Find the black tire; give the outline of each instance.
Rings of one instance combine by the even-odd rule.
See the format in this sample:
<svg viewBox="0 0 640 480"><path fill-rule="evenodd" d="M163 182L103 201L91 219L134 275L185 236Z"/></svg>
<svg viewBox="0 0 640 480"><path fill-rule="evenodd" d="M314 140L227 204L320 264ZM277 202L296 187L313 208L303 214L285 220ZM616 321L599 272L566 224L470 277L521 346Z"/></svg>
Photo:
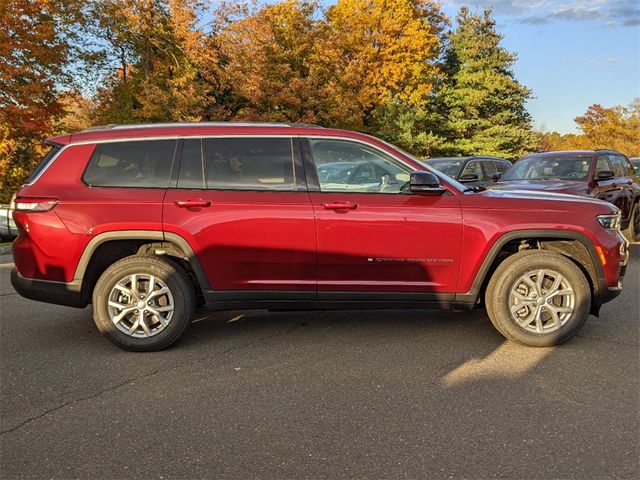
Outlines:
<svg viewBox="0 0 640 480"><path fill-rule="evenodd" d="M580 329L588 317L591 306L591 290L585 274L569 259L557 253L539 250L530 250L517 253L509 257L500 264L490 279L485 295L486 308L490 319L496 329L506 338L525 345L536 347L546 347L560 344L574 336ZM517 309L515 295L522 295L522 290L512 291L517 288L526 288L527 283L520 281L527 275L543 279L542 288L543 295L537 295L535 288L530 288L522 309L512 315L511 306ZM544 290L560 275L573 292L565 297L550 295L549 304L544 300L549 292ZM532 312L537 312L538 308L542 312L540 325L543 332L538 331L535 313L533 322L523 326L519 325L514 317L518 317L526 323ZM551 307L558 309L572 309L569 313L555 313L558 324L553 321ZM549 276L535 274L541 269L546 270ZM536 303L541 296L543 303ZM562 319L561 315L569 316ZM536 329L535 333L529 329Z"/></svg>
<svg viewBox="0 0 640 480"><path fill-rule="evenodd" d="M640 205L637 201L633 207L630 217L630 221L627 229L622 233L628 241L633 243L640 242Z"/></svg>
<svg viewBox="0 0 640 480"><path fill-rule="evenodd" d="M98 330L109 340L123 349L134 351L155 351L165 349L178 340L190 325L196 302L196 297L194 287L187 273L177 264L163 257L134 255L121 259L106 269L99 279L93 292L93 317ZM153 308L173 308L171 315L164 325L159 322L159 316L170 315L164 311L157 316L147 312L147 308L151 309L152 301L147 297L149 307L135 307L136 302L145 304L144 296L150 293L136 286L137 293L141 298L132 297L127 303L127 310L134 308L141 308L146 331L140 331L142 325L136 328L134 324L138 314L138 309L126 314L123 320L114 323L109 308L110 295L113 301L124 303L121 296L114 300L113 295L120 295L116 285L128 280L133 275L139 275L142 283L136 285L145 285L144 280L145 275L149 279L153 276L157 286L165 286L169 293L154 297L153 302L163 301L163 305L153 303ZM121 330L130 326L134 328L133 334L129 334ZM132 335L144 335L150 327L155 328L149 332L151 336L141 337ZM130 298L129 294L124 293L124 299ZM118 314L124 310L115 310Z"/></svg>

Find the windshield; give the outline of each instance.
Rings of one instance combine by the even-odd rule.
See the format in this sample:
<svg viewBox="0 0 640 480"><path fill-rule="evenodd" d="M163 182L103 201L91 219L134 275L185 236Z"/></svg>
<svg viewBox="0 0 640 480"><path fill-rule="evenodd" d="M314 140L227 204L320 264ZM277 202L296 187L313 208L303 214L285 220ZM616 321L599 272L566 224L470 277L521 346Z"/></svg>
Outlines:
<svg viewBox="0 0 640 480"><path fill-rule="evenodd" d="M426 163L449 177L456 178L461 169L463 164L463 160L451 160L449 161L428 161L424 163Z"/></svg>
<svg viewBox="0 0 640 480"><path fill-rule="evenodd" d="M533 157L521 159L509 170L502 176L501 181L522 180L587 180L592 157L582 156L566 156L546 157Z"/></svg>

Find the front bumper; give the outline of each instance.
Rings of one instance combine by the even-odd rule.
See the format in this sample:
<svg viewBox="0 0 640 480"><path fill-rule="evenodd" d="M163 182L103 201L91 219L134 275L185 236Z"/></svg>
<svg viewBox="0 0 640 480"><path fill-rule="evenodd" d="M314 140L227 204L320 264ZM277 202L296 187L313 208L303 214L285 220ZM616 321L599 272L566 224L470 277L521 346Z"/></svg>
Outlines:
<svg viewBox="0 0 640 480"><path fill-rule="evenodd" d="M80 282L76 282L68 283L26 278L19 274L17 270L13 269L11 273L11 282L14 289L22 296L29 299L39 301L55 304L79 308L84 308L87 304L82 295L82 286Z"/></svg>

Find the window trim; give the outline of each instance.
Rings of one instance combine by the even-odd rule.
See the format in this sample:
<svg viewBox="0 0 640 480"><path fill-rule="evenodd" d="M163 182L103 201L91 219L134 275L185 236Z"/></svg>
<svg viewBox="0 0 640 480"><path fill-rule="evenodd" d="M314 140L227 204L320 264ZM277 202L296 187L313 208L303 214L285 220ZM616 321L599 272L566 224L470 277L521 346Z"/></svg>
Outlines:
<svg viewBox="0 0 640 480"><path fill-rule="evenodd" d="M34 184L46 171L69 145L69 144L64 145L55 142L47 141L42 142L52 148L58 148L58 151L52 156L38 173L33 179L29 181L24 183L23 186L30 186Z"/></svg>

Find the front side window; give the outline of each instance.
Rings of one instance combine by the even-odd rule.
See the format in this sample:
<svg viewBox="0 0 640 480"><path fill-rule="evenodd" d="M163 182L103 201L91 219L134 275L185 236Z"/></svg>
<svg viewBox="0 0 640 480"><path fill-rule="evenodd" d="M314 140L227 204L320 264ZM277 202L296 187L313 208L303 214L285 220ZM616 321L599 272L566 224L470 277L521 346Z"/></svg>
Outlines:
<svg viewBox="0 0 640 480"><path fill-rule="evenodd" d="M267 190L290 191L296 190L295 170L292 138L212 138L204 140L205 154L205 164L207 185L208 189L235 190Z"/></svg>
<svg viewBox="0 0 640 480"><path fill-rule="evenodd" d="M588 176L591 160L591 158L586 156L547 156L543 157L534 157L524 158L520 160L510 169L504 174L501 180L505 181L522 180L586 180Z"/></svg>
<svg viewBox="0 0 640 480"><path fill-rule="evenodd" d="M309 142L317 173L321 192L328 192L395 193L399 193L404 186L409 182L411 169L379 150L369 146L351 141L327 139L310 139Z"/></svg>
<svg viewBox="0 0 640 480"><path fill-rule="evenodd" d="M464 163L464 160L436 160L432 161L427 161L426 163L433 168L448 176L452 178L458 178L458 175Z"/></svg>
<svg viewBox="0 0 640 480"><path fill-rule="evenodd" d="M484 175L481 162L479 161L470 161L466 166L462 172L461 176L461 180L468 179L475 177L479 181L484 181Z"/></svg>
<svg viewBox="0 0 640 480"><path fill-rule="evenodd" d="M606 156L602 155L597 158L596 167L596 174L597 174L604 171L613 171L612 168L609 163Z"/></svg>
<svg viewBox="0 0 640 480"><path fill-rule="evenodd" d="M82 179L90 186L105 187L168 188L169 184L176 142L175 140L152 140L148 141L129 141L97 144L95 150Z"/></svg>

